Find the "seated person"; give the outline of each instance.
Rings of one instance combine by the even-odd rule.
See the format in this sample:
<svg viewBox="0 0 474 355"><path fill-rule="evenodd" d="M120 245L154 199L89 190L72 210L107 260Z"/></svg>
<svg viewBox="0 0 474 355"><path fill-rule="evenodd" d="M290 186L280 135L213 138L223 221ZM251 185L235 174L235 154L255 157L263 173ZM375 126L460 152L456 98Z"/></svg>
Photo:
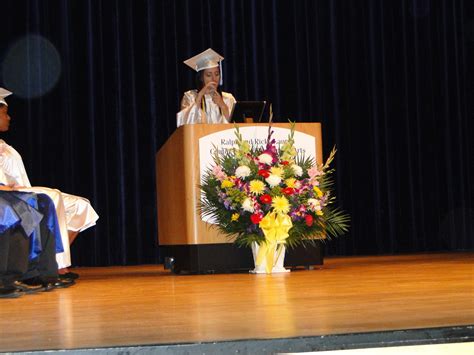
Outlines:
<svg viewBox="0 0 474 355"><path fill-rule="evenodd" d="M73 280L65 279L59 280L55 255L57 251L63 251L54 204L47 195L12 191L7 186L0 186L0 298L15 298L24 294L50 290L57 287L68 287L74 284Z"/></svg>
<svg viewBox="0 0 474 355"><path fill-rule="evenodd" d="M78 196L67 194L55 189L43 187L32 187L29 180L20 155L15 149L0 139L0 184L12 187L14 190L41 193L48 195L53 201L55 206L64 249L64 251L56 256L60 273L65 274L70 277L77 277L77 275L68 272L67 267L71 265L70 251L69 246L74 240L78 233L94 225L99 217L87 199ZM8 131L11 118L8 114L8 106L4 98L12 93L0 87L0 132Z"/></svg>
<svg viewBox="0 0 474 355"><path fill-rule="evenodd" d="M221 91L222 79L221 62L224 58L211 49L205 51L183 62L197 72L196 81L196 90L192 90L185 92L181 102L181 110L177 114L177 127L184 124L207 123L228 123L229 118L233 107L236 101L232 94Z"/></svg>
<svg viewBox="0 0 474 355"><path fill-rule="evenodd" d="M22 274L27 271L29 248L29 238L38 226L43 216L37 211L21 200L13 204L0 189L0 298L15 298L20 296L24 293L12 284L22 277Z"/></svg>

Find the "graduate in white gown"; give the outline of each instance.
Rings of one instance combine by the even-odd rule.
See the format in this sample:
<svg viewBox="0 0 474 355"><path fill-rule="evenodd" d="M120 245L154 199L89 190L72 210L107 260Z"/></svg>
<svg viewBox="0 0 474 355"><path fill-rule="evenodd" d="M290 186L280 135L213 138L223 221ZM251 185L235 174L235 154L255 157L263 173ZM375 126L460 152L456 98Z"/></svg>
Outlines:
<svg viewBox="0 0 474 355"><path fill-rule="evenodd" d="M44 187L31 186L20 154L12 147L4 141L0 139L0 184L7 185L18 191L26 191L46 194L52 199L55 204L64 252L56 255L59 270L67 270L67 267L71 265L71 259L69 246L76 237L78 233L94 225L99 217L87 199L77 196L64 193L56 189ZM4 131L8 131L10 118L8 114L8 106L4 98L12 94L10 91L0 88L0 132Z"/></svg>
<svg viewBox="0 0 474 355"><path fill-rule="evenodd" d="M181 102L181 109L177 114L177 127L186 124L209 123L228 123L229 118L236 101L233 95L222 91L220 87L222 84L222 78L221 63L224 58L220 55L211 49L207 50L183 62L197 72L196 81L197 89L185 92Z"/></svg>

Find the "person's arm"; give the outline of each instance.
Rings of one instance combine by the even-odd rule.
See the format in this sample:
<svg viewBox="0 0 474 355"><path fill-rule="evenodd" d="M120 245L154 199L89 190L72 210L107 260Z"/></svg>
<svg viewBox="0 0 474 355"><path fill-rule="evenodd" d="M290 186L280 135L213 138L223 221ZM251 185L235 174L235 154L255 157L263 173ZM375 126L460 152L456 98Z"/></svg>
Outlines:
<svg viewBox="0 0 474 355"><path fill-rule="evenodd" d="M221 111L227 121L229 121L232 110L236 102L236 100L232 94L228 93L224 93L221 97L222 101L221 105L218 104L221 109Z"/></svg>
<svg viewBox="0 0 474 355"><path fill-rule="evenodd" d="M0 151L0 183L6 185L16 188L21 186L30 187L31 185L28 178L22 159L18 152L12 147L7 145L6 143L2 143Z"/></svg>
<svg viewBox="0 0 474 355"><path fill-rule="evenodd" d="M180 127L181 125L188 124L197 123L201 121L201 113L200 106L196 102L196 98L197 96L196 91L187 91L184 95L181 101L181 110L177 114L177 127Z"/></svg>
<svg viewBox="0 0 474 355"><path fill-rule="evenodd" d="M199 106L205 94L210 94L213 98L217 93L217 88L218 84L214 82L210 81L212 82L208 82L198 93L196 97L196 104Z"/></svg>
<svg viewBox="0 0 474 355"><path fill-rule="evenodd" d="M229 108L225 102L221 94L216 91L215 91L211 94L213 102L220 108L222 114L228 122L229 119L231 110Z"/></svg>

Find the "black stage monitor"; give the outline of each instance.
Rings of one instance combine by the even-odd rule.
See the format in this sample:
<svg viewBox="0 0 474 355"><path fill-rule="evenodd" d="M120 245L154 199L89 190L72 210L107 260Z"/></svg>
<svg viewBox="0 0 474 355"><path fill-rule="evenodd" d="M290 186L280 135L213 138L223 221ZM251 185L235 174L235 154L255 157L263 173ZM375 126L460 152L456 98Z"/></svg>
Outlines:
<svg viewBox="0 0 474 355"><path fill-rule="evenodd" d="M261 122L263 112L267 101L238 101L234 106L230 118L230 122L245 123L247 118L252 118L254 122Z"/></svg>

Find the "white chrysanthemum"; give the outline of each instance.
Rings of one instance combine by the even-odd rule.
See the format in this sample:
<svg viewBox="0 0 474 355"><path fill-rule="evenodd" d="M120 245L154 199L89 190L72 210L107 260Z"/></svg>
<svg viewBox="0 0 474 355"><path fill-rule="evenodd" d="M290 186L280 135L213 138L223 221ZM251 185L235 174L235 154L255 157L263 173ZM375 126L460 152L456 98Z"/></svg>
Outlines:
<svg viewBox="0 0 474 355"><path fill-rule="evenodd" d="M242 209L248 212L253 213L254 211L254 207L252 202L250 198L246 198L242 204Z"/></svg>
<svg viewBox="0 0 474 355"><path fill-rule="evenodd" d="M307 201L310 208L310 210L315 211L320 211L322 209L320 203L320 201L316 199L312 198L308 199Z"/></svg>
<svg viewBox="0 0 474 355"><path fill-rule="evenodd" d="M303 175L303 169L299 166L295 164L291 165L291 167L295 175L295 176L299 176Z"/></svg>
<svg viewBox="0 0 474 355"><path fill-rule="evenodd" d="M274 187L280 184L282 180L281 177L277 176L272 174L265 179L269 186L273 188Z"/></svg>
<svg viewBox="0 0 474 355"><path fill-rule="evenodd" d="M251 172L250 168L248 166L242 165L237 168L235 172L235 176L239 178L244 178L249 176Z"/></svg>
<svg viewBox="0 0 474 355"><path fill-rule="evenodd" d="M258 160L260 163L269 165L271 164L273 160L272 156L266 153L264 153L258 156Z"/></svg>

